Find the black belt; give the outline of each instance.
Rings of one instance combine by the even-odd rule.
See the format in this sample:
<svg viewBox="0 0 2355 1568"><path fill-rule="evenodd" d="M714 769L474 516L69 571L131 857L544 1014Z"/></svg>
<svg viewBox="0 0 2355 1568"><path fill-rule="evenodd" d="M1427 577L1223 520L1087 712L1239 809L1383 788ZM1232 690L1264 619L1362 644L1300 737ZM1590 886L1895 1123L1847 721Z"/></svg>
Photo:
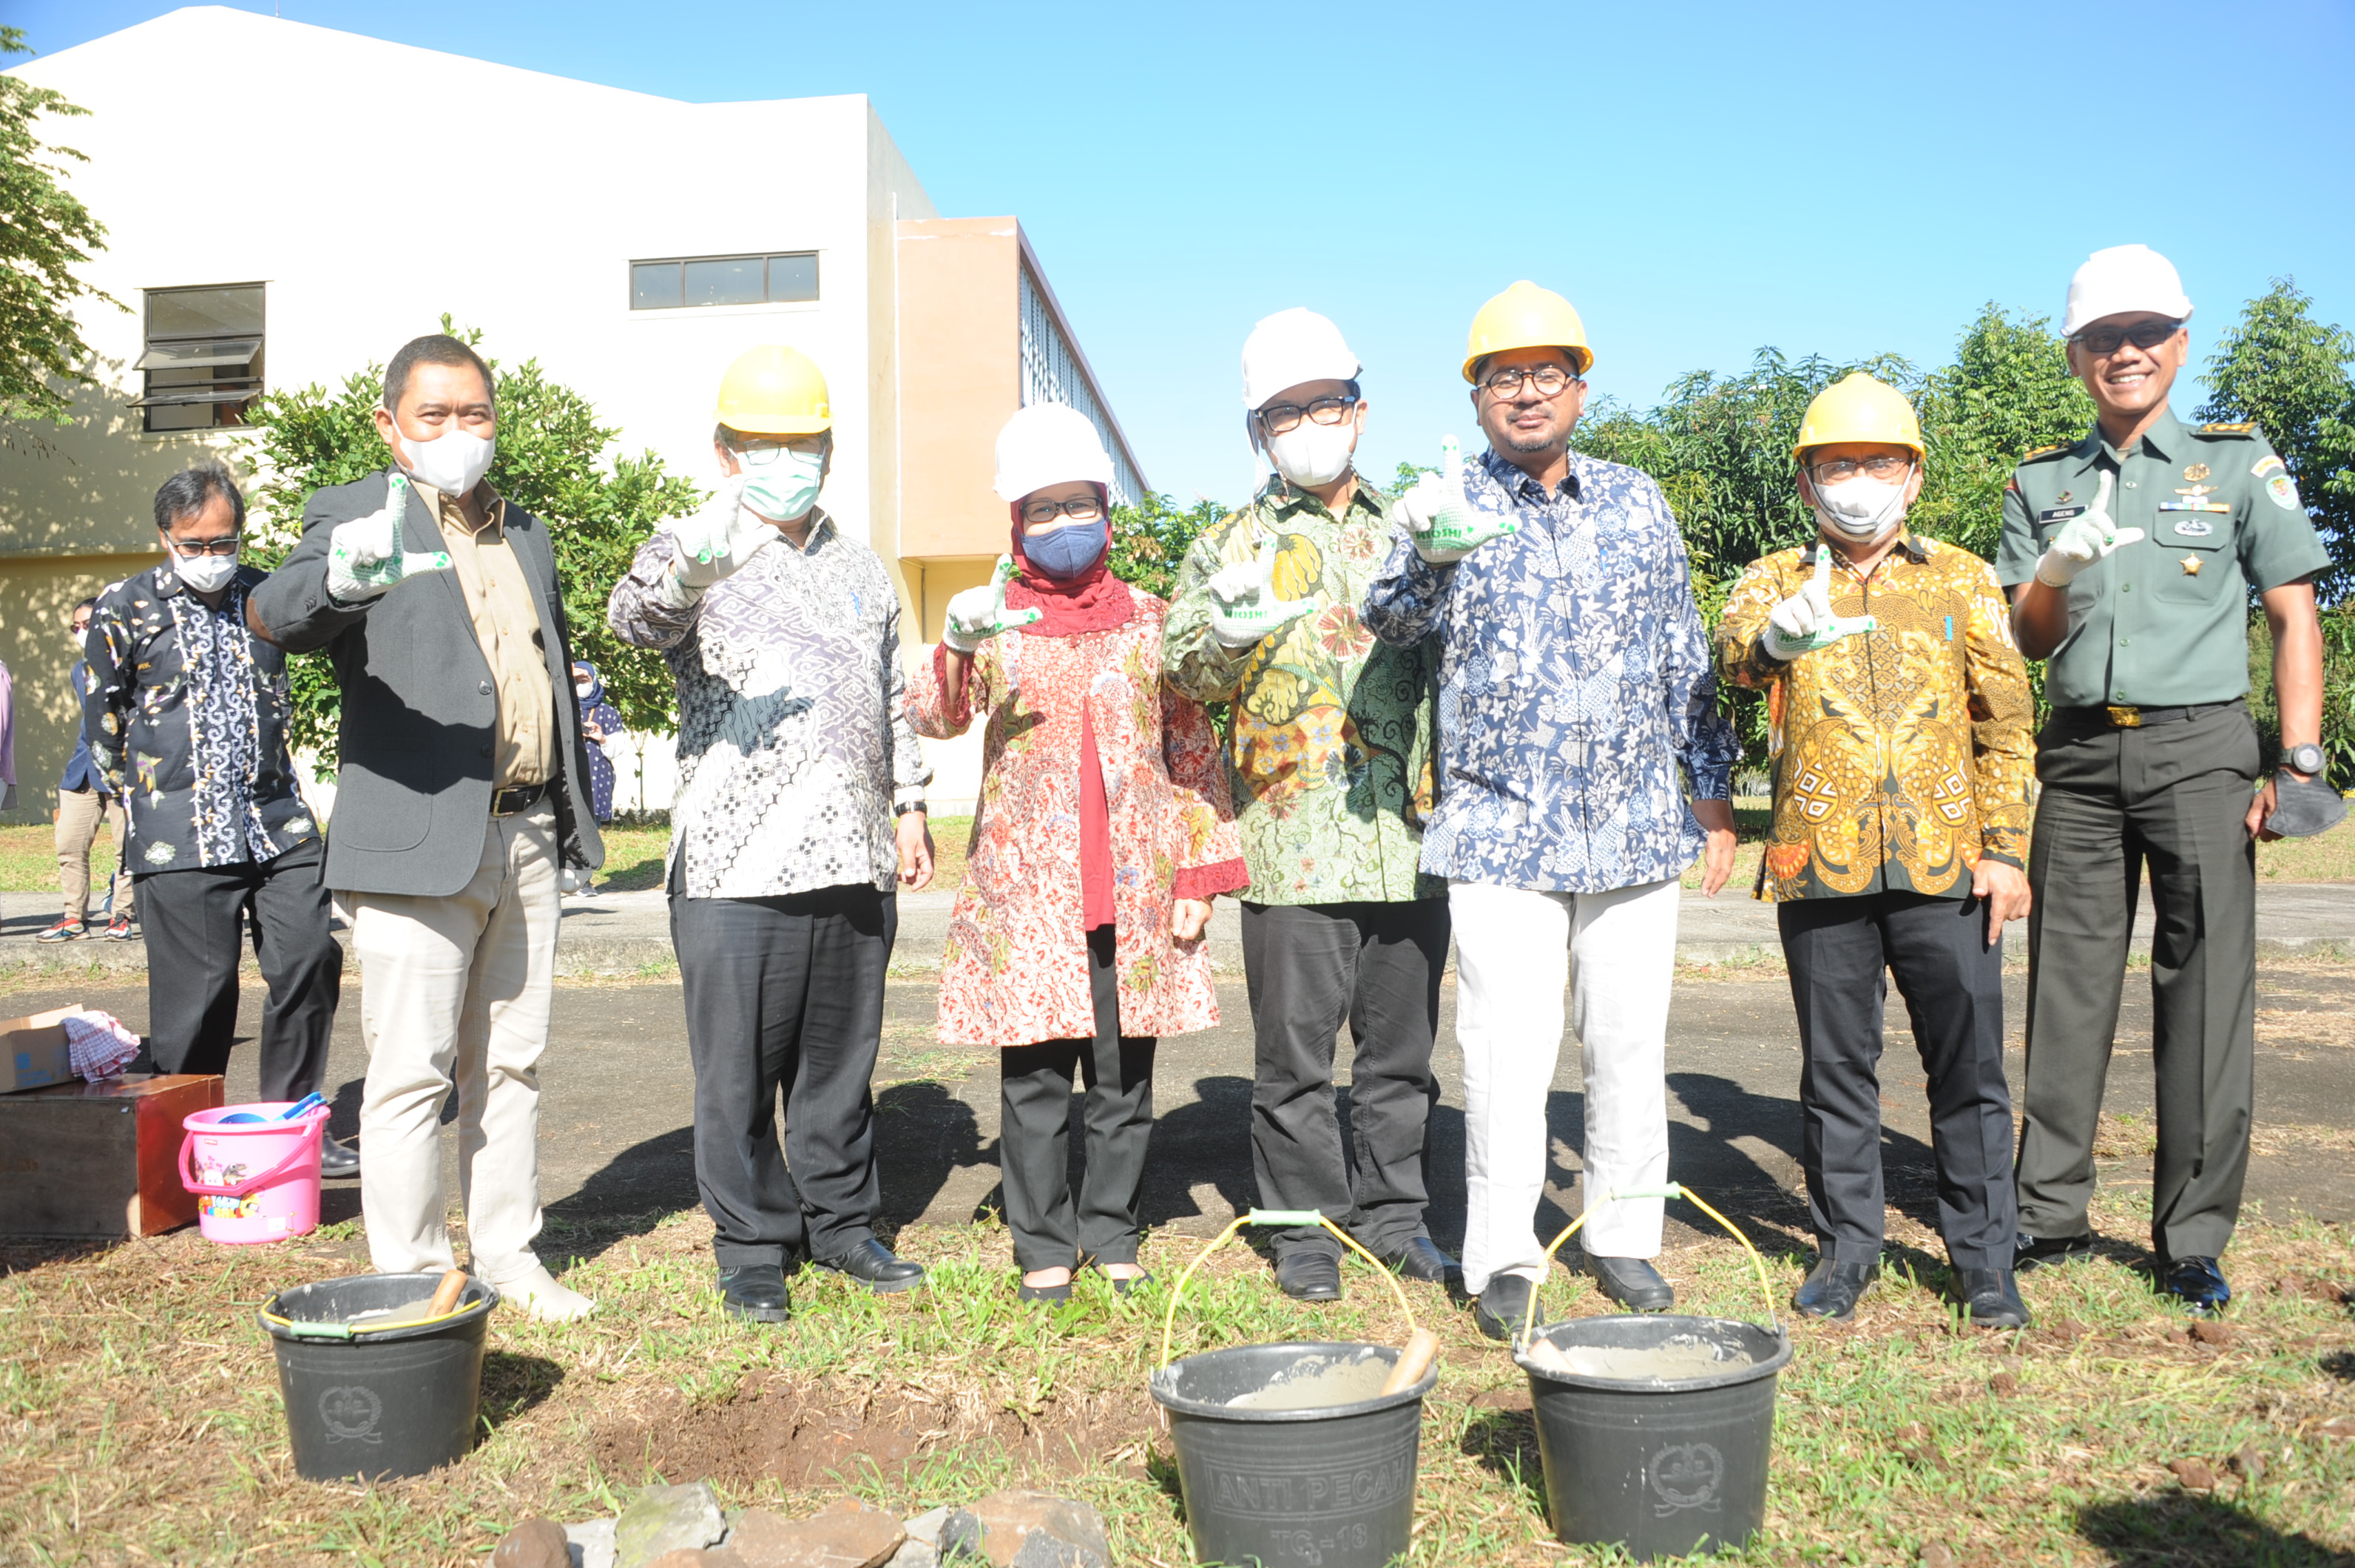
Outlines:
<svg viewBox="0 0 2355 1568"><path fill-rule="evenodd" d="M2241 706L2241 699L2233 701L2170 707L2145 707L2130 705L2055 708L2055 717L2070 721L2122 729L2149 727L2190 720Z"/></svg>
<svg viewBox="0 0 2355 1568"><path fill-rule="evenodd" d="M543 783L495 791L491 805L491 816L495 817L509 816L527 811L539 803L547 794L549 785Z"/></svg>

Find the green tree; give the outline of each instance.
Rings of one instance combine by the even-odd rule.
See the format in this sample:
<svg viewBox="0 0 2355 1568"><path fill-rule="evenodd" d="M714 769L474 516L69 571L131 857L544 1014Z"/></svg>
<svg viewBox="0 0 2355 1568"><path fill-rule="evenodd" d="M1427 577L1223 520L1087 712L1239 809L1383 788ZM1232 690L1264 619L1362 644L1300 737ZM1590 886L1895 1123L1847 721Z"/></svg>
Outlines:
<svg viewBox="0 0 2355 1568"><path fill-rule="evenodd" d="M1999 541L2003 489L2023 456L2041 447L2079 439L2094 421L2094 404L2067 366L2065 347L2041 317L2013 317L1990 302L1961 336L1954 362L1927 377L1916 398L1927 451L1923 490L1909 514L1909 524L1920 531L1993 560Z"/></svg>
<svg viewBox="0 0 2355 1568"><path fill-rule="evenodd" d="M1108 562L1114 574L1133 585L1166 600L1174 592L1179 566L1193 540L1226 516L1231 508L1199 495L1190 507L1180 509L1168 496L1148 492L1137 505L1115 505L1112 510Z"/></svg>
<svg viewBox="0 0 2355 1568"><path fill-rule="evenodd" d="M2289 279L2277 279L2266 293L2246 304L2238 323L2222 336L2207 368L2211 394L2197 414L2203 421L2255 421L2279 453L2333 561L2333 569L2317 581L2318 595L2327 603L2339 603L2355 585L2355 381L2349 373L2355 361L2355 336L2337 325L2326 325L2313 319L2310 299Z"/></svg>
<svg viewBox="0 0 2355 1568"><path fill-rule="evenodd" d="M84 294L123 308L113 297L83 283L72 271L103 247L104 226L62 185L63 165L45 159L89 160L76 149L43 143L35 133L35 122L43 112L69 118L89 113L53 90L37 87L13 75L0 75L0 419L60 424L68 422L71 388L91 383L80 368L91 356L69 307ZM31 54L20 28L0 26L0 55Z"/></svg>
<svg viewBox="0 0 2355 1568"><path fill-rule="evenodd" d="M627 727L639 732L671 733L677 723L675 682L657 652L619 645L606 624L605 599L639 547L664 521L692 512L707 493L669 471L654 453L607 456L621 432L602 423L581 395L547 378L535 359L509 370L492 358L498 418L497 454L488 478L502 496L538 517L549 528L575 656L594 663ZM254 563L273 569L293 545L303 507L313 492L381 470L389 459L373 420L382 392L382 366L371 363L331 392L317 385L265 394L248 408L247 422L261 479L252 496L270 527L256 533ZM329 767L335 764L341 699L332 664L322 655L295 658L290 666L295 698L293 744L315 749ZM473 345L482 335L457 334Z"/></svg>

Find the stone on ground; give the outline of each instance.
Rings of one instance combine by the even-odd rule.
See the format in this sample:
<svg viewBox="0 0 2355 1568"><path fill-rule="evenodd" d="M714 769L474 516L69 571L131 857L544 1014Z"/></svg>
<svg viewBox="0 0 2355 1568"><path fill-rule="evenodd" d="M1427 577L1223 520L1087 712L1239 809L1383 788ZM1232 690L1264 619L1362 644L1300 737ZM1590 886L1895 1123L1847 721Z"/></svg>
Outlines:
<svg viewBox="0 0 2355 1568"><path fill-rule="evenodd" d="M502 1540L491 1557L492 1568L571 1568L565 1530L549 1520L535 1517L521 1521Z"/></svg>
<svg viewBox="0 0 2355 1568"><path fill-rule="evenodd" d="M880 1568L890 1561L905 1535L896 1515L843 1498L807 1520L794 1520L767 1509L748 1509L730 1533L726 1548L747 1568Z"/></svg>
<svg viewBox="0 0 2355 1568"><path fill-rule="evenodd" d="M615 1520L609 1517L565 1526L564 1533L569 1544L580 1551L579 1568L616 1568Z"/></svg>
<svg viewBox="0 0 2355 1568"><path fill-rule="evenodd" d="M615 1568L653 1568L657 1559L675 1550L698 1550L720 1541L727 1529L716 1495L709 1485L700 1482L683 1486L647 1486L624 1509L614 1525Z"/></svg>
<svg viewBox="0 0 2355 1568"><path fill-rule="evenodd" d="M1108 1540L1103 1517L1092 1506L1037 1491L1009 1490L992 1494L973 1504L968 1511L984 1528L986 1556L995 1568L1112 1568Z"/></svg>

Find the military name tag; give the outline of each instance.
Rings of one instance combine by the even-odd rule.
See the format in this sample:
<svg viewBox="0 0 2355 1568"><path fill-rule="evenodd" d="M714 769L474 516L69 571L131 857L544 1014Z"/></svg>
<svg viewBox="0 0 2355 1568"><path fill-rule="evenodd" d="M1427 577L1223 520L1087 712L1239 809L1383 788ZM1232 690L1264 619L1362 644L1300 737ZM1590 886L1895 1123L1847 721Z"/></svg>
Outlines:
<svg viewBox="0 0 2355 1568"><path fill-rule="evenodd" d="M2038 522L2044 523L2070 520L2084 513L2088 509L2083 504L2072 507L2062 507L2041 511L2038 515Z"/></svg>
<svg viewBox="0 0 2355 1568"><path fill-rule="evenodd" d="M2192 538L2205 538L2212 535L2214 528L2212 524L2204 517L2188 517L2176 522L2173 531L2179 536Z"/></svg>

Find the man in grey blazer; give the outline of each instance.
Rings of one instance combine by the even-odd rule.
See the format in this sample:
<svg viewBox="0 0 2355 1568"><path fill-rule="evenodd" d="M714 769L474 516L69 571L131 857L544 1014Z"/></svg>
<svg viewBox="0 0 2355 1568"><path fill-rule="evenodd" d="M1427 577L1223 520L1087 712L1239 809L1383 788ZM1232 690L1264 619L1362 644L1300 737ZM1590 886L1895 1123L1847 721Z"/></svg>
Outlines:
<svg viewBox="0 0 2355 1568"><path fill-rule="evenodd" d="M544 1319L584 1317L594 1304L555 1281L531 1250L542 1221L537 1185L538 1061L547 1040L562 864L601 865L603 849L585 791L589 773L570 679L571 650L550 541L541 521L501 498L485 481L497 433L492 379L477 355L453 337L418 337L392 357L376 421L395 466L310 497L300 543L247 603L252 631L290 652L329 651L341 685L340 773L325 876L348 912L363 979L362 1033L370 1057L360 1120L363 1205L373 1263L381 1273L446 1269L453 1263L441 1178L439 1121L451 1089L458 1093L459 1168L474 1272Z"/></svg>

